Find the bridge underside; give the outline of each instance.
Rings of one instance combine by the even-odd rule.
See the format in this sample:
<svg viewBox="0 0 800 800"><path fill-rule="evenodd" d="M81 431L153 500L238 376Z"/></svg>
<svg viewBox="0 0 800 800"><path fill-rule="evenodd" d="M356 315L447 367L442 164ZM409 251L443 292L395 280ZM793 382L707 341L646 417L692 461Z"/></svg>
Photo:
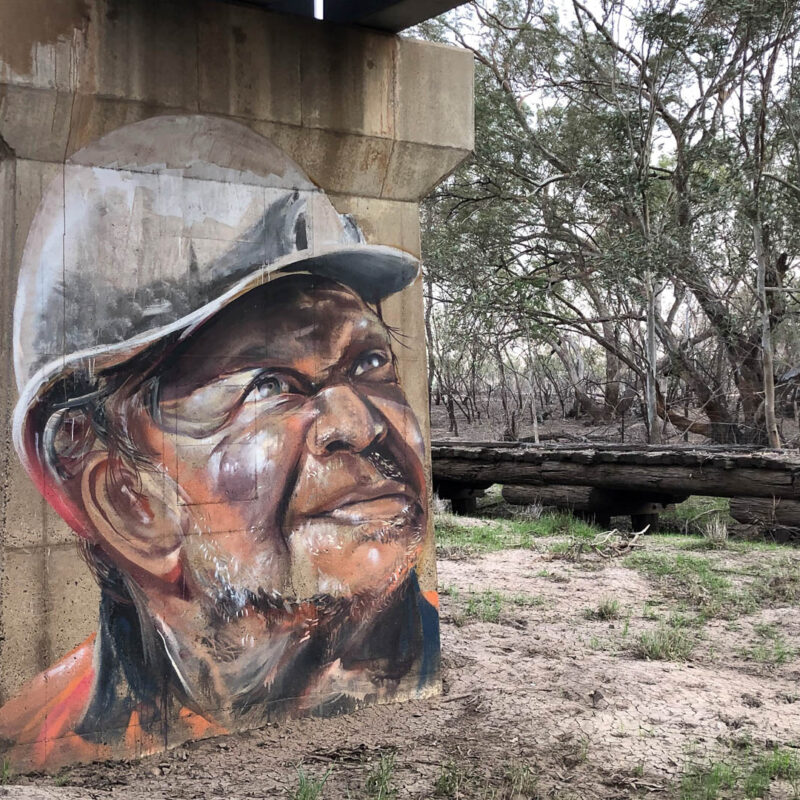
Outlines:
<svg viewBox="0 0 800 800"><path fill-rule="evenodd" d="M391 32L398 32L452 9L463 4L462 0L324 0L324 19L329 22L353 25L358 25ZM314 0L249 0L249 4L259 6L270 11L295 14L310 17L314 17Z"/></svg>

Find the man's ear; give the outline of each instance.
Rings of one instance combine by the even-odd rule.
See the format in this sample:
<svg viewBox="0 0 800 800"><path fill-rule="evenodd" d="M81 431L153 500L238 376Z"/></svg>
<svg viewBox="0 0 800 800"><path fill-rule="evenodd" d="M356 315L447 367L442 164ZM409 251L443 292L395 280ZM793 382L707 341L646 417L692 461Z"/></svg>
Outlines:
<svg viewBox="0 0 800 800"><path fill-rule="evenodd" d="M82 504L86 515L92 526L97 542L115 562L141 575L171 582L178 578L180 546L186 531L181 507L178 503L176 486L165 476L147 471L134 470L111 460L115 458L104 451L95 451L86 457L80 488Z"/></svg>

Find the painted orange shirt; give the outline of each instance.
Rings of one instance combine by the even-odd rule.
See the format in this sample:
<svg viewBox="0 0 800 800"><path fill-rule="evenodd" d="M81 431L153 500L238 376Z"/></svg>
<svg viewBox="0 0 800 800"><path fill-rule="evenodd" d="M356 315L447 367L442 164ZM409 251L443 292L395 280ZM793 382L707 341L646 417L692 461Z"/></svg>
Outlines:
<svg viewBox="0 0 800 800"><path fill-rule="evenodd" d="M0 747L4 748L3 757L8 759L13 770L56 769L64 764L81 761L102 760L116 756L141 756L163 750L164 744L162 737L156 737L142 729L137 710L132 713L122 742L123 752L115 753L111 746L91 742L75 732L90 702L95 681L94 646L96 635L92 634L89 638L54 665L34 678L11 700L0 709ZM177 713L183 740L226 734L225 729L184 707Z"/></svg>

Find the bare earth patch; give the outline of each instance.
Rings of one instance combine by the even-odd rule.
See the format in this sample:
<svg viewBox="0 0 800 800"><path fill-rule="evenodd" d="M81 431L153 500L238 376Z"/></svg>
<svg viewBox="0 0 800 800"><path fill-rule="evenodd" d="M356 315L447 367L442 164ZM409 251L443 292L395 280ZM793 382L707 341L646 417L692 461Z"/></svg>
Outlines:
<svg viewBox="0 0 800 800"><path fill-rule="evenodd" d="M791 753L800 742L800 609L778 596L744 612L700 617L697 607L670 592L670 584L622 559L603 560L589 554L576 563L553 557L545 539L535 539L535 549L503 550L456 561L440 560L444 696L438 699L370 708L347 717L289 722L235 737L201 742L139 762L78 767L57 777L20 777L16 786L0 786L0 798L133 798L189 800L283 797L371 798L632 798L650 795L681 799L754 796L795 797L789 769L771 776L767 796L745 788L745 777L758 759L780 747ZM752 584L752 571L797 566L795 550L727 551L690 554L718 568L734 589ZM688 650L681 661L642 659L641 636L673 630ZM687 775L702 774L714 764L727 764L740 777L737 784L704 793L688 794ZM298 768L316 780L328 773L321 795L298 795ZM662 537L645 542L645 554L669 557L686 552ZM370 776L388 763L390 773L382 796Z"/></svg>

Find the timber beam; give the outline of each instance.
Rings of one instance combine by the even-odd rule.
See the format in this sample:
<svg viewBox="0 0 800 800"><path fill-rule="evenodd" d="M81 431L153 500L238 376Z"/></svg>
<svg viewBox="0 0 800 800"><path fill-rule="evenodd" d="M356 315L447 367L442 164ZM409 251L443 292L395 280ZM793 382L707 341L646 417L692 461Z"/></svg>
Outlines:
<svg viewBox="0 0 800 800"><path fill-rule="evenodd" d="M800 459L773 451L742 448L667 448L619 446L529 446L481 443L474 445L435 441L432 446L433 474L435 480L474 485L490 483L532 486L585 486L647 494L685 496L692 495L800 498Z"/></svg>

